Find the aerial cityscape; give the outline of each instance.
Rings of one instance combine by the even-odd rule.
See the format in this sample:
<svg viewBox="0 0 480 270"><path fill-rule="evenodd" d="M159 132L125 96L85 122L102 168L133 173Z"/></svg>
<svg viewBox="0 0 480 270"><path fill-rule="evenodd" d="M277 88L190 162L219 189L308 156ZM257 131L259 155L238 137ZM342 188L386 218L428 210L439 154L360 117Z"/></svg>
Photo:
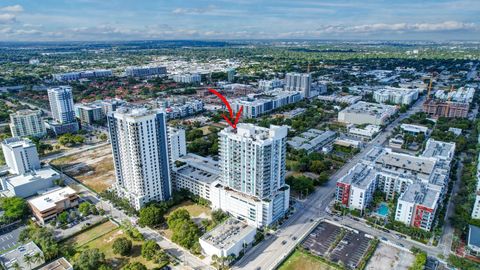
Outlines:
<svg viewBox="0 0 480 270"><path fill-rule="evenodd" d="M0 13L0 270L144 270L148 269L245 270L479 270L480 265L480 2L472 0L384 1L297 1L211 0L183 1L1 0Z"/></svg>

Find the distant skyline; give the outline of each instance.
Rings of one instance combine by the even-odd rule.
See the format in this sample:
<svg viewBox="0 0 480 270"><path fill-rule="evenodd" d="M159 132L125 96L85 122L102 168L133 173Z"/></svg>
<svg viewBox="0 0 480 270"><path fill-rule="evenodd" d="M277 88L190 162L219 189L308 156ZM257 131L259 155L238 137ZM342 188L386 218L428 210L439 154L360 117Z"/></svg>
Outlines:
<svg viewBox="0 0 480 270"><path fill-rule="evenodd" d="M416 1L367 1L259 0L222 0L216 1L204 0L184 1L80 0L59 1L55 0L1 0L0 5L0 41L106 41L110 40L171 39L300 39L357 39L380 40L431 40L435 41L456 40L480 40L480 1L474 0L444 1L440 0Z"/></svg>

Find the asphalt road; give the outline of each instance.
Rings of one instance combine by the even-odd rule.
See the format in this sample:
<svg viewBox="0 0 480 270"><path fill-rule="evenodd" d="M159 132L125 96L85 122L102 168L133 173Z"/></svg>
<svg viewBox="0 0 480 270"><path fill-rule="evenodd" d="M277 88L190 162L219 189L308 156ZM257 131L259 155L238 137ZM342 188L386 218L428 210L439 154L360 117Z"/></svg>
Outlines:
<svg viewBox="0 0 480 270"><path fill-rule="evenodd" d="M330 177L330 181L323 186L315 190L304 202L300 202L295 213L281 226L277 232L248 251L243 258L238 261L231 269L274 269L284 260L295 247L316 225L319 220L327 215L326 209L333 199L336 187L336 181L345 174L374 147L383 144L391 134L391 131L404 119L417 112L421 111L423 102L425 98L421 96L410 110L400 116L392 122L358 154L351 159L339 170ZM283 240L287 243L282 244Z"/></svg>

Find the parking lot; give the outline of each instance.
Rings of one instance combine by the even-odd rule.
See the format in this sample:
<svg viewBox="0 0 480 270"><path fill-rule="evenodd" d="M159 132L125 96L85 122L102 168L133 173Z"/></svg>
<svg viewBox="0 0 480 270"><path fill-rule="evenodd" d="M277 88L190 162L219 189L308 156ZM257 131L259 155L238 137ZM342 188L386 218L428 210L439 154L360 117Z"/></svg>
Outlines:
<svg viewBox="0 0 480 270"><path fill-rule="evenodd" d="M330 247L334 242L337 236L341 233L341 228L337 226L333 225L329 223L321 223L311 232L302 244L305 249L319 256L325 256Z"/></svg>
<svg viewBox="0 0 480 270"><path fill-rule="evenodd" d="M327 222L323 222L318 225L305 239L302 244L303 248L313 254L327 258L333 262L341 264L346 266L350 269L354 269L364 256L370 244L371 238L366 236L364 232L349 230Z"/></svg>
<svg viewBox="0 0 480 270"><path fill-rule="evenodd" d="M25 229L25 226L24 226L20 224L20 226L16 226L0 231L0 253L2 253L7 250L11 249L15 247L19 244L18 241L19 235L21 231Z"/></svg>
<svg viewBox="0 0 480 270"><path fill-rule="evenodd" d="M343 238L331 253L329 258L334 262L341 262L345 265L351 268L355 268L362 258L367 250L371 239L365 236L364 232L358 232L349 231Z"/></svg>

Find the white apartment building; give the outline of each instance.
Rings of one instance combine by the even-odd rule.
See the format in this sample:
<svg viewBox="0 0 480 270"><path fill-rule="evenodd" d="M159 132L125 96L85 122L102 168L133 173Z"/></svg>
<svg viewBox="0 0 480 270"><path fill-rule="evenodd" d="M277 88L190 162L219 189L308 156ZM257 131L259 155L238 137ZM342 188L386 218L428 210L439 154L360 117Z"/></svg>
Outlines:
<svg viewBox="0 0 480 270"><path fill-rule="evenodd" d="M281 80L277 78L270 80L261 80L257 83L259 84L258 86L260 90L264 91L268 91L272 90L276 88L280 88L282 87L284 83L283 80Z"/></svg>
<svg viewBox="0 0 480 270"><path fill-rule="evenodd" d="M186 139L185 130L180 128L177 128L169 127L169 131L168 136L169 136L170 148L171 160L174 161L186 155L187 154L186 145Z"/></svg>
<svg viewBox="0 0 480 270"><path fill-rule="evenodd" d="M42 112L39 110L31 110L27 109L25 110L21 110L14 113L10 114L10 126L11 132L13 137L26 137L30 136L39 137L46 135L46 129L45 125L41 116Z"/></svg>
<svg viewBox="0 0 480 270"><path fill-rule="evenodd" d="M96 70L81 71L75 72L70 72L57 74L53 74L53 78L58 81L70 81L84 79L100 78L105 77L109 77L113 76L113 72L111 70L105 69L98 69Z"/></svg>
<svg viewBox="0 0 480 270"><path fill-rule="evenodd" d="M288 130L286 126L272 126L268 128L259 127L252 124L238 124L236 129L226 128L219 133L221 182L217 184L212 192L212 207L224 210L256 227L267 226L284 216L289 206L289 186L285 184L286 138Z"/></svg>
<svg viewBox="0 0 480 270"><path fill-rule="evenodd" d="M170 166L169 141L166 123L166 116L163 111L153 110L145 108L129 107L124 106L118 109L108 115L107 120L110 133L110 138L112 146L116 178L114 186L119 196L127 198L134 207L138 210L146 203L153 201L164 201L169 199L172 191L170 175Z"/></svg>
<svg viewBox="0 0 480 270"><path fill-rule="evenodd" d="M365 101L360 101L356 103L347 107L338 113L338 121L341 122L360 125L363 124L370 124L377 125L381 126L387 124L391 117L396 113L398 109L394 106L364 102Z"/></svg>
<svg viewBox="0 0 480 270"><path fill-rule="evenodd" d="M36 147L29 139L23 139L16 137L5 139L2 143L2 148L5 159L6 164L9 168L9 172L12 174L23 174L40 168L40 163Z"/></svg>
<svg viewBox="0 0 480 270"><path fill-rule="evenodd" d="M390 87L386 87L378 90L373 93L373 97L376 102L383 103L388 103L400 105L409 105L418 99L419 93L419 89L400 88Z"/></svg>
<svg viewBox="0 0 480 270"><path fill-rule="evenodd" d="M377 181L377 173L374 167L360 163L354 166L349 172L337 181L336 201L351 209L356 209L362 211L369 205L373 198L373 194L375 190Z"/></svg>
<svg viewBox="0 0 480 270"><path fill-rule="evenodd" d="M301 93L294 92L280 91L274 90L252 98L243 98L232 101L232 108L236 113L243 106L242 116L249 118L255 118L265 114L269 113L274 110L282 107L289 104L295 103L303 99Z"/></svg>
<svg viewBox="0 0 480 270"><path fill-rule="evenodd" d="M153 76L166 75L167 71L165 66L144 66L142 67L127 67L125 70L125 74L126 76L137 77L148 77Z"/></svg>
<svg viewBox="0 0 480 270"><path fill-rule="evenodd" d="M70 123L75 121L75 116L73 99L72 88L69 86L62 86L54 88L48 88L48 94L51 112L52 112L53 119L59 123Z"/></svg>
<svg viewBox="0 0 480 270"><path fill-rule="evenodd" d="M285 90L290 91L294 91L301 92L304 98L310 98L311 96L311 85L312 81L311 74L307 73L287 73L285 76Z"/></svg>
<svg viewBox="0 0 480 270"><path fill-rule="evenodd" d="M429 188L426 184L417 182L408 186L406 190L399 197L397 204L395 216L395 220L403 223L407 225L423 229L429 231L431 230L440 198L440 193L436 190Z"/></svg>
<svg viewBox="0 0 480 270"><path fill-rule="evenodd" d="M455 151L455 144L437 141L430 139L427 143L426 148L420 157L394 152L388 148L375 147L367 153L361 161L344 176L337 181L336 202L348 208L362 210L369 205L374 191L378 189L385 193L386 200L393 200L396 195L400 194L402 202L396 212L396 219L406 224L427 230L431 229L433 218L438 205L444 197L448 186L451 162ZM412 218L411 211L420 213Z"/></svg>
<svg viewBox="0 0 480 270"><path fill-rule="evenodd" d="M182 83L200 83L201 81L201 75L199 74L175 74L177 75L173 75L173 79L175 82Z"/></svg>

